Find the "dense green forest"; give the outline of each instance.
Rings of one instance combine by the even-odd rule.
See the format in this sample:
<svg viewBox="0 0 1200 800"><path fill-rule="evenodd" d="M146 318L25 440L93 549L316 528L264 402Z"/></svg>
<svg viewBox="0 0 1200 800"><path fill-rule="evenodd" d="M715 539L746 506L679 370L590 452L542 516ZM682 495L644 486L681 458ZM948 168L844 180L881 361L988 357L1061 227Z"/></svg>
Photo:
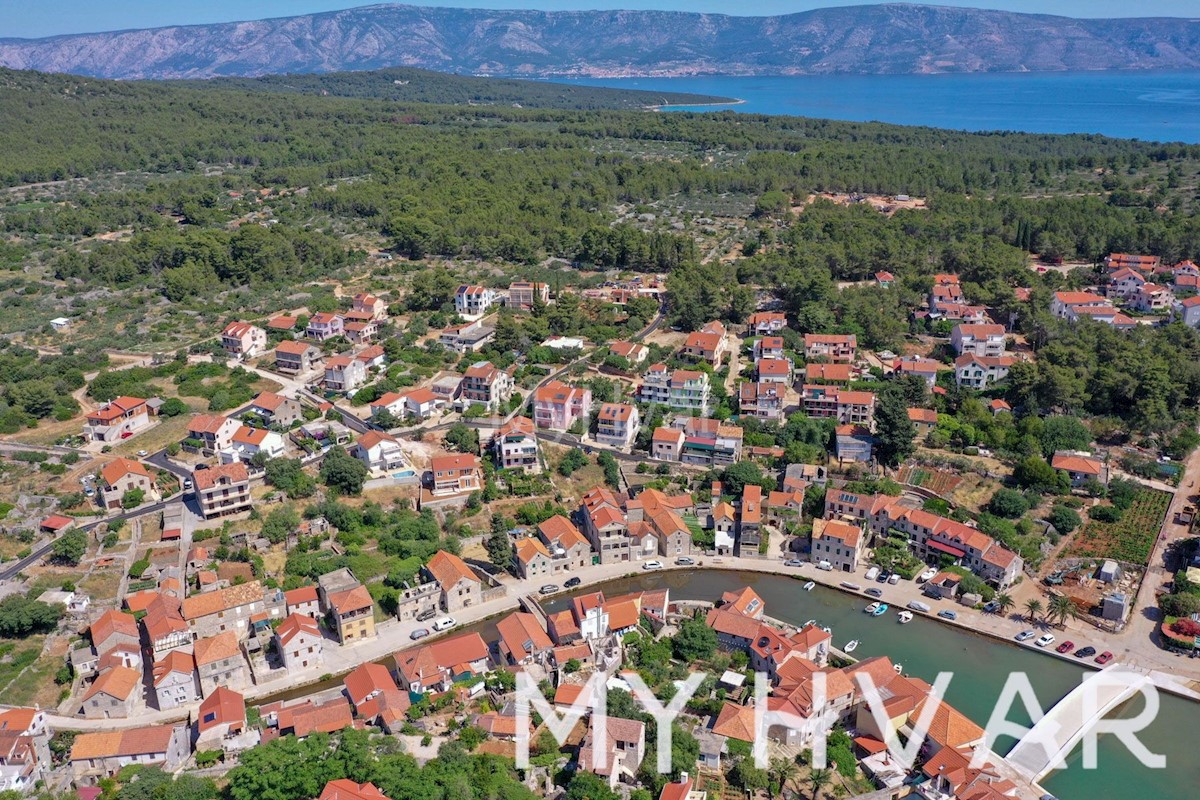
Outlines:
<svg viewBox="0 0 1200 800"><path fill-rule="evenodd" d="M414 68L397 67L372 71L271 75L252 78L216 78L204 81L171 81L166 86L193 86L205 90L215 87L274 93L293 93L379 99L410 103L489 105L510 105L518 107L591 110L598 109L636 109L664 105L691 105L733 102L731 98L675 92L657 92L589 86L580 84L476 77L449 74Z"/></svg>

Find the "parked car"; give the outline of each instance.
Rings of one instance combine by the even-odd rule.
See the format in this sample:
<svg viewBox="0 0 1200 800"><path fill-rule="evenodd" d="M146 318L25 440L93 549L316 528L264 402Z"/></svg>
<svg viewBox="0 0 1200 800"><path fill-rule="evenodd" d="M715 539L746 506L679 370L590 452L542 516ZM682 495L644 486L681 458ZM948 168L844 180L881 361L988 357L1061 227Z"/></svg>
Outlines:
<svg viewBox="0 0 1200 800"><path fill-rule="evenodd" d="M987 603L981 608L984 613L994 613L998 612L1000 608L1000 604L994 600Z"/></svg>
<svg viewBox="0 0 1200 800"><path fill-rule="evenodd" d="M675 559L675 564L678 566L687 566L694 565L695 561L690 557L682 556Z"/></svg>
<svg viewBox="0 0 1200 800"><path fill-rule="evenodd" d="M955 611L947 609L938 612L937 616L952 621L957 619L957 615Z"/></svg>
<svg viewBox="0 0 1200 800"><path fill-rule="evenodd" d="M543 595L548 595L556 593L560 591L560 587L555 584L549 584L540 586L539 593Z"/></svg>
<svg viewBox="0 0 1200 800"><path fill-rule="evenodd" d="M1094 659L1097 664L1104 665L1108 663L1113 659L1114 655L1109 651L1104 651Z"/></svg>
<svg viewBox="0 0 1200 800"><path fill-rule="evenodd" d="M93 497L96 493L95 489L90 485L85 487L84 493L86 497Z"/></svg>
<svg viewBox="0 0 1200 800"><path fill-rule="evenodd" d="M1094 656L1096 652L1095 648L1090 646L1085 646L1074 652L1073 655L1078 658L1088 658Z"/></svg>
<svg viewBox="0 0 1200 800"><path fill-rule="evenodd" d="M652 560L644 563L643 566L643 570L661 570L664 566L662 562L658 560Z"/></svg>
<svg viewBox="0 0 1200 800"><path fill-rule="evenodd" d="M415 618L418 621L427 621L434 618L437 613L436 609L430 608L418 613Z"/></svg>
<svg viewBox="0 0 1200 800"><path fill-rule="evenodd" d="M832 571L833 569L831 562L823 560L817 563L816 567L820 570L827 571Z"/></svg>
<svg viewBox="0 0 1200 800"><path fill-rule="evenodd" d="M189 491L194 488L194 484L192 478L184 479L182 486L184 491Z"/></svg>
<svg viewBox="0 0 1200 800"><path fill-rule="evenodd" d="M881 598L883 594L882 590L875 587L867 589L865 593L870 596L878 598Z"/></svg>
<svg viewBox="0 0 1200 800"><path fill-rule="evenodd" d="M1051 634L1044 634L1037 639L1035 643L1037 646L1045 648L1052 644L1057 638Z"/></svg>
<svg viewBox="0 0 1200 800"><path fill-rule="evenodd" d="M571 577L564 582L564 586L567 588L572 588L581 584L581 579L578 577Z"/></svg>
<svg viewBox="0 0 1200 800"><path fill-rule="evenodd" d="M928 581L937 575L937 570L931 568L926 570L919 575L917 580L920 584Z"/></svg>
<svg viewBox="0 0 1200 800"><path fill-rule="evenodd" d="M894 585L898 584L902 576L898 573L892 573L889 577L887 581L888 585Z"/></svg>
<svg viewBox="0 0 1200 800"><path fill-rule="evenodd" d="M454 618L448 616L437 620L433 624L433 629L436 631L444 631L453 627L457 624Z"/></svg>
<svg viewBox="0 0 1200 800"><path fill-rule="evenodd" d="M890 578L892 574L889 570L883 570L879 575L876 580L880 583L886 583Z"/></svg>
<svg viewBox="0 0 1200 800"><path fill-rule="evenodd" d="M413 631L410 635L410 639L415 641L429 636L431 632L428 628L420 628Z"/></svg>
<svg viewBox="0 0 1200 800"><path fill-rule="evenodd" d="M144 449L137 451L136 455L140 458L144 458L148 456L149 452Z"/></svg>
<svg viewBox="0 0 1200 800"><path fill-rule="evenodd" d="M1016 635L1015 640L1019 642L1023 642L1033 638L1036 636L1036 631L1031 629L1027 629Z"/></svg>
<svg viewBox="0 0 1200 800"><path fill-rule="evenodd" d="M784 562L784 566L791 567L802 567L806 563L802 560L798 559L789 559Z"/></svg>
<svg viewBox="0 0 1200 800"><path fill-rule="evenodd" d="M1063 654L1067 653L1074 649L1074 644L1071 640L1066 640L1059 645L1056 649L1057 653Z"/></svg>

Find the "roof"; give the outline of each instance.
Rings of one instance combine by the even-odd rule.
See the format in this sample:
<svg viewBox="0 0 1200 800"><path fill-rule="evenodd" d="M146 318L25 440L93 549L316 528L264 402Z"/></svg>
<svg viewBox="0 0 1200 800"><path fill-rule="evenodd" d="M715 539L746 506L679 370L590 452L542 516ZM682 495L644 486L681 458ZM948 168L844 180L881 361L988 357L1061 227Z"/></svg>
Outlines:
<svg viewBox="0 0 1200 800"><path fill-rule="evenodd" d="M598 413L598 419L606 421L628 421L636 409L633 405L613 403L604 403L601 407Z"/></svg>
<svg viewBox="0 0 1200 800"><path fill-rule="evenodd" d="M721 598L722 609L745 615L760 615L765 608L765 604L761 597L750 587L744 587L739 590L724 593Z"/></svg>
<svg viewBox="0 0 1200 800"><path fill-rule="evenodd" d="M535 390L534 395L535 402L545 403L562 404L570 403L583 396L587 390L578 387L574 387L556 380L552 380Z"/></svg>
<svg viewBox="0 0 1200 800"><path fill-rule="evenodd" d="M123 701L127 700L136 687L140 685L142 676L141 672L121 665L117 665L101 675L91 686L83 698L84 702L99 694L106 694L118 700Z"/></svg>
<svg viewBox="0 0 1200 800"><path fill-rule="evenodd" d="M310 343L298 340L284 340L277 344L275 350L277 354L281 353L289 355L301 356L311 350L318 350L315 346Z"/></svg>
<svg viewBox="0 0 1200 800"><path fill-rule="evenodd" d="M182 600L181 613L184 619L191 620L217 613L254 602L263 601L263 589L258 580L218 590L190 596Z"/></svg>
<svg viewBox="0 0 1200 800"><path fill-rule="evenodd" d="M100 616L90 627L90 633L93 643L97 648L115 634L121 634L131 637L136 641L139 637L137 622L133 616L116 610L109 610Z"/></svg>
<svg viewBox="0 0 1200 800"><path fill-rule="evenodd" d="M765 375L786 376L791 372L792 365L787 361L783 359L771 358L764 358L759 360L757 367L758 374L761 376Z"/></svg>
<svg viewBox="0 0 1200 800"><path fill-rule="evenodd" d="M805 347L818 344L844 344L852 346L856 346L856 334L804 334Z"/></svg>
<svg viewBox="0 0 1200 800"><path fill-rule="evenodd" d="M706 624L719 634L750 640L754 639L759 631L760 625L759 621L743 614L721 609L711 609L706 618Z"/></svg>
<svg viewBox="0 0 1200 800"><path fill-rule="evenodd" d="M169 749L175 729L167 724L147 727L127 729L123 731L102 731L82 733L75 738L70 755L71 761L80 761L119 756L128 756L163 753Z"/></svg>
<svg viewBox="0 0 1200 800"><path fill-rule="evenodd" d="M1004 335L1004 326L997 324L960 324L955 327L954 331L961 336L984 337Z"/></svg>
<svg viewBox="0 0 1200 800"><path fill-rule="evenodd" d="M338 614L344 614L358 610L373 607L373 601L367 588L362 585L328 595L329 606Z"/></svg>
<svg viewBox="0 0 1200 800"><path fill-rule="evenodd" d="M224 686L219 686L203 700L199 708L197 723L200 733L213 727L224 724L244 723L246 719L245 703L242 695Z"/></svg>
<svg viewBox="0 0 1200 800"><path fill-rule="evenodd" d="M373 430L371 430L359 436L356 445L364 451L368 451L382 443L398 444L398 440L394 437L385 433Z"/></svg>
<svg viewBox="0 0 1200 800"><path fill-rule="evenodd" d="M566 549L581 544L588 544L587 540L574 524L563 515L558 514L538 524L538 532L548 541L553 542Z"/></svg>
<svg viewBox="0 0 1200 800"><path fill-rule="evenodd" d="M914 422L918 422L936 424L938 420L937 410L921 408L908 408L907 412L909 419Z"/></svg>
<svg viewBox="0 0 1200 800"><path fill-rule="evenodd" d="M430 463L430 468L434 473L450 471L474 470L479 468L479 457L468 454L451 454L433 457Z"/></svg>
<svg viewBox="0 0 1200 800"><path fill-rule="evenodd" d="M516 545L516 554L519 561L523 564L528 564L540 555L544 558L550 559L550 554L544 543L539 539L535 537L525 537L518 541Z"/></svg>
<svg viewBox="0 0 1200 800"><path fill-rule="evenodd" d="M444 589L452 587L463 580L475 583L480 583L480 579L468 565L458 556L443 550L435 553L426 566L427 570Z"/></svg>
<svg viewBox="0 0 1200 800"><path fill-rule="evenodd" d="M525 656L541 651L551 649L553 644L547 633L543 630L535 616L525 612L514 612L498 622L496 626L501 645L507 649L514 659L519 660Z"/></svg>
<svg viewBox="0 0 1200 800"><path fill-rule="evenodd" d="M851 547L857 547L862 537L862 531L860 527L835 520L814 520L813 529L813 538L833 538L841 541Z"/></svg>
<svg viewBox="0 0 1200 800"><path fill-rule="evenodd" d="M222 335L241 338L254 330L257 327L250 323L239 321L229 322L222 332Z"/></svg>
<svg viewBox="0 0 1200 800"><path fill-rule="evenodd" d="M342 696L323 704L317 705L310 701L283 709L278 713L279 728L283 730L292 729L297 737L302 737L314 732L333 732L349 727L354 723L349 702Z"/></svg>
<svg viewBox="0 0 1200 800"><path fill-rule="evenodd" d="M1103 470L1103 460L1072 453L1058 452L1052 456L1051 466L1056 469L1060 469L1069 472L1099 476Z"/></svg>
<svg viewBox="0 0 1200 800"><path fill-rule="evenodd" d="M46 530L57 531L69 526L75 522L73 518L60 515L50 515L45 518L39 523L39 527Z"/></svg>
<svg viewBox="0 0 1200 800"><path fill-rule="evenodd" d="M948 703L929 697L919 703L911 718L919 719L922 711L928 703L936 703L936 710L929 726L928 737L943 747L957 747L977 742L983 738L985 731Z"/></svg>
<svg viewBox="0 0 1200 800"><path fill-rule="evenodd" d="M111 486L115 484L127 474L134 474L149 478L149 473L141 463L127 458L118 458L103 466L101 473L101 478L106 485Z"/></svg>
<svg viewBox="0 0 1200 800"><path fill-rule="evenodd" d="M756 740L754 719L755 715L754 708L725 702L712 727L712 733L746 742L752 742Z"/></svg>
<svg viewBox="0 0 1200 800"><path fill-rule="evenodd" d="M305 586L284 592L285 603L289 606L318 602L318 594L317 587L313 586Z"/></svg>
<svg viewBox="0 0 1200 800"><path fill-rule="evenodd" d="M201 433L216 434L220 432L230 420L226 417L221 415L211 414L198 414L189 422L188 429L188 433Z"/></svg>
<svg viewBox="0 0 1200 800"><path fill-rule="evenodd" d="M1107 304L1107 299L1099 295L1087 292L1065 291L1055 292L1054 296L1056 301L1063 305L1090 304Z"/></svg>
<svg viewBox="0 0 1200 800"><path fill-rule="evenodd" d="M245 463L239 462L218 465L205 470L201 470L193 473L195 488L201 491L209 489L219 484L223 479L233 483L249 482L249 474Z"/></svg>
<svg viewBox="0 0 1200 800"><path fill-rule="evenodd" d="M299 320L295 317L281 314L271 318L267 321L267 326L273 329L288 330L293 329Z"/></svg>
<svg viewBox="0 0 1200 800"><path fill-rule="evenodd" d="M821 380L841 382L846 382L852 379L851 365L845 364L810 363L805 366L806 380Z"/></svg>
<svg viewBox="0 0 1200 800"><path fill-rule="evenodd" d="M381 664L369 662L360 665L345 676L343 682L351 702L357 707L371 695L387 690L394 690L398 688L387 667Z"/></svg>
<svg viewBox="0 0 1200 800"><path fill-rule="evenodd" d="M200 667L219 661L241 655L237 635L232 631L225 631L214 636L195 640L193 647L196 664Z"/></svg>
<svg viewBox="0 0 1200 800"><path fill-rule="evenodd" d="M233 442L248 444L252 445L256 447L261 447L263 443L271 432L263 428L253 428L242 424L235 432L232 438Z"/></svg>
<svg viewBox="0 0 1200 800"><path fill-rule="evenodd" d="M327 782L318 800L389 800L376 786L371 783L358 784L348 779L340 779Z"/></svg>
<svg viewBox="0 0 1200 800"><path fill-rule="evenodd" d="M299 635L304 634L321 639L319 626L315 619L308 615L293 612L280 623L275 632L281 643L285 646L289 644L292 639Z"/></svg>
<svg viewBox="0 0 1200 800"><path fill-rule="evenodd" d="M665 427L657 427L652 434L652 441L678 443L684 439L685 435L683 431L677 429Z"/></svg>
<svg viewBox="0 0 1200 800"><path fill-rule="evenodd" d="M154 685L158 686L167 676L173 673L180 673L191 677L195 671L195 663L192 653L177 650L173 650L153 665L152 675Z"/></svg>
<svg viewBox="0 0 1200 800"><path fill-rule="evenodd" d="M268 391L264 391L259 394L252 400L251 405L270 411L275 411L283 404L289 400L278 394Z"/></svg>

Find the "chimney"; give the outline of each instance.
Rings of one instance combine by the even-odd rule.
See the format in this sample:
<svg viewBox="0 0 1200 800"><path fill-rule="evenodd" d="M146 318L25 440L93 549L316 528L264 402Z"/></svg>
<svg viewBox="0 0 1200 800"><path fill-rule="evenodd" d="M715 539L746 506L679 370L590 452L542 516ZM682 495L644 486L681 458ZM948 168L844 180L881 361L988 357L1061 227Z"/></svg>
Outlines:
<svg viewBox="0 0 1200 800"><path fill-rule="evenodd" d="M686 771L682 771L680 775L680 784L686 784L689 780L689 773Z"/></svg>

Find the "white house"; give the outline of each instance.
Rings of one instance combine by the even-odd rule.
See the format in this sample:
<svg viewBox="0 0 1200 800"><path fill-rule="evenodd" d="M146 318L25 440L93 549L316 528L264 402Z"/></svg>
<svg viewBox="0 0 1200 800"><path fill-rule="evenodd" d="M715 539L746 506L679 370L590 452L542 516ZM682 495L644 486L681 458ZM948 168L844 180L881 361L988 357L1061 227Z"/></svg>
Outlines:
<svg viewBox="0 0 1200 800"><path fill-rule="evenodd" d="M261 428L254 428L243 425L237 429L233 435L230 446L220 451L219 456L221 463L232 463L238 461L250 461L258 452L263 452L269 458L277 458L283 456L285 449L284 439L281 434Z"/></svg>
<svg viewBox="0 0 1200 800"><path fill-rule="evenodd" d="M383 471L397 469L409 469L411 465L398 440L387 434L374 431L369 431L361 436L355 443L351 453L373 470Z"/></svg>

